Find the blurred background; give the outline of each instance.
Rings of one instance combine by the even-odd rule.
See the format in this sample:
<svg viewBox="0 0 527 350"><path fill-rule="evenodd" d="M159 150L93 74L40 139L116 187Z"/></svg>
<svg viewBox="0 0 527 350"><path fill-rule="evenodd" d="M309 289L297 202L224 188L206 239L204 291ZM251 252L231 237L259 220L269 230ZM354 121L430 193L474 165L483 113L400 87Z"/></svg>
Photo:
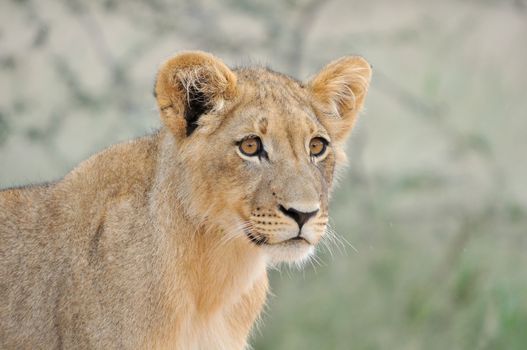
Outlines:
<svg viewBox="0 0 527 350"><path fill-rule="evenodd" d="M284 268L271 274L273 292L262 323L252 340L254 349L527 349L527 0L436 1L262 0L134 1L100 0L84 1L2 0L0 7L0 187L58 179L80 161L111 144L147 133L160 126L152 92L157 64L178 50L199 49L213 52L231 65L263 64L306 80L329 61L345 54L362 54L374 65L374 75L364 113L348 145L350 165L332 199L332 227L343 241L319 252L317 261L300 272Z"/></svg>

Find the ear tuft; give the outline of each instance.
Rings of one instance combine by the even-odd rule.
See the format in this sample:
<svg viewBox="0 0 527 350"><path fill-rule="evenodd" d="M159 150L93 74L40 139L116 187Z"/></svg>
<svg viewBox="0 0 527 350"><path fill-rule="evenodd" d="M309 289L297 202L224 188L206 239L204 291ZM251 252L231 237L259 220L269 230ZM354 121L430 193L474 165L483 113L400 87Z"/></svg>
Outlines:
<svg viewBox="0 0 527 350"><path fill-rule="evenodd" d="M321 120L330 130L336 138L344 138L352 128L356 119L358 112L362 109L371 78L372 71L370 65L364 58L357 56L344 57L332 62L326 66L312 79L308 85L315 102L315 107L322 113Z"/></svg>
<svg viewBox="0 0 527 350"><path fill-rule="evenodd" d="M198 121L201 115L209 113L213 111L218 112L223 106L225 101L233 98L236 93L236 76L222 61L207 53L198 51L181 53L167 60L161 67L158 73L155 88L155 94L163 122L176 136L189 136L199 125Z"/></svg>

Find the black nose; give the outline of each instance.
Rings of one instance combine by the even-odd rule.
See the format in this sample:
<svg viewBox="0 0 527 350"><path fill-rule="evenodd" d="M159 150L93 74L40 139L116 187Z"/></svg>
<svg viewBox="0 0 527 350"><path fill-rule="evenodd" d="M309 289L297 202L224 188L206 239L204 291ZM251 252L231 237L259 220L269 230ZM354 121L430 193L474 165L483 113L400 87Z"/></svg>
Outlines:
<svg viewBox="0 0 527 350"><path fill-rule="evenodd" d="M312 217L317 214L318 210L318 209L314 211L310 212L302 212L297 210L293 208L289 208L287 209L281 205L279 205L279 208L281 212L295 220L299 227L300 230L306 222Z"/></svg>

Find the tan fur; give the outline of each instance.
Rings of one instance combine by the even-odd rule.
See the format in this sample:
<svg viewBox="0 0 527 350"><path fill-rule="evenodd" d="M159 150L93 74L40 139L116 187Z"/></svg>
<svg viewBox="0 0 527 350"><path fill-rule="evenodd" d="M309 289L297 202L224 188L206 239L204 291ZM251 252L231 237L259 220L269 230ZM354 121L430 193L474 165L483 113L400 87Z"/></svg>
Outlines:
<svg viewBox="0 0 527 350"><path fill-rule="evenodd" d="M247 337L264 304L268 288L266 267L281 262L300 262L308 258L324 234L328 215L328 197L335 171L343 154L343 143L361 109L371 75L369 66L362 58L350 57L334 61L306 85L281 74L262 68L230 69L212 55L200 52L187 52L175 56L160 67L155 90L164 126L155 134L110 148L90 158L56 183L1 191L0 199L0 349L68 348L87 349L242 349L247 346ZM262 140L269 159L250 158L241 154L236 142L249 135L258 135ZM279 209L280 205L306 212L320 209L300 230L298 224ZM330 141L327 152L318 159L309 156L309 140L320 135ZM197 106L205 110L191 130L188 111ZM289 240L299 234L307 241Z"/></svg>

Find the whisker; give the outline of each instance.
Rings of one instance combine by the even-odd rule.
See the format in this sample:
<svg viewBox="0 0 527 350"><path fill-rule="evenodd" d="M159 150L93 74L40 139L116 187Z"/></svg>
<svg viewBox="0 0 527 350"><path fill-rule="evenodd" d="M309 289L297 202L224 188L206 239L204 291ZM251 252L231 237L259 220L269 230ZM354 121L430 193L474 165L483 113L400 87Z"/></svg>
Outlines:
<svg viewBox="0 0 527 350"><path fill-rule="evenodd" d="M245 221L240 224L241 223L235 223L229 227L225 229L224 230L225 234L220 240L218 243L217 247L221 247L227 244L233 240L239 237L243 237L244 231L251 228L251 223L247 221Z"/></svg>
<svg viewBox="0 0 527 350"><path fill-rule="evenodd" d="M333 251L331 248L330 242L328 242L329 238L323 237L321 241L321 242L323 246L330 254L333 260L334 256Z"/></svg>
<svg viewBox="0 0 527 350"><path fill-rule="evenodd" d="M314 259L312 260L314 261L321 267L325 266L325 263L321 260L323 259L315 254L313 254L310 258Z"/></svg>
<svg viewBox="0 0 527 350"><path fill-rule="evenodd" d="M346 245L350 247L357 253L359 252L357 248L346 239L343 235L339 235L331 226L330 228L334 237L345 247Z"/></svg>

